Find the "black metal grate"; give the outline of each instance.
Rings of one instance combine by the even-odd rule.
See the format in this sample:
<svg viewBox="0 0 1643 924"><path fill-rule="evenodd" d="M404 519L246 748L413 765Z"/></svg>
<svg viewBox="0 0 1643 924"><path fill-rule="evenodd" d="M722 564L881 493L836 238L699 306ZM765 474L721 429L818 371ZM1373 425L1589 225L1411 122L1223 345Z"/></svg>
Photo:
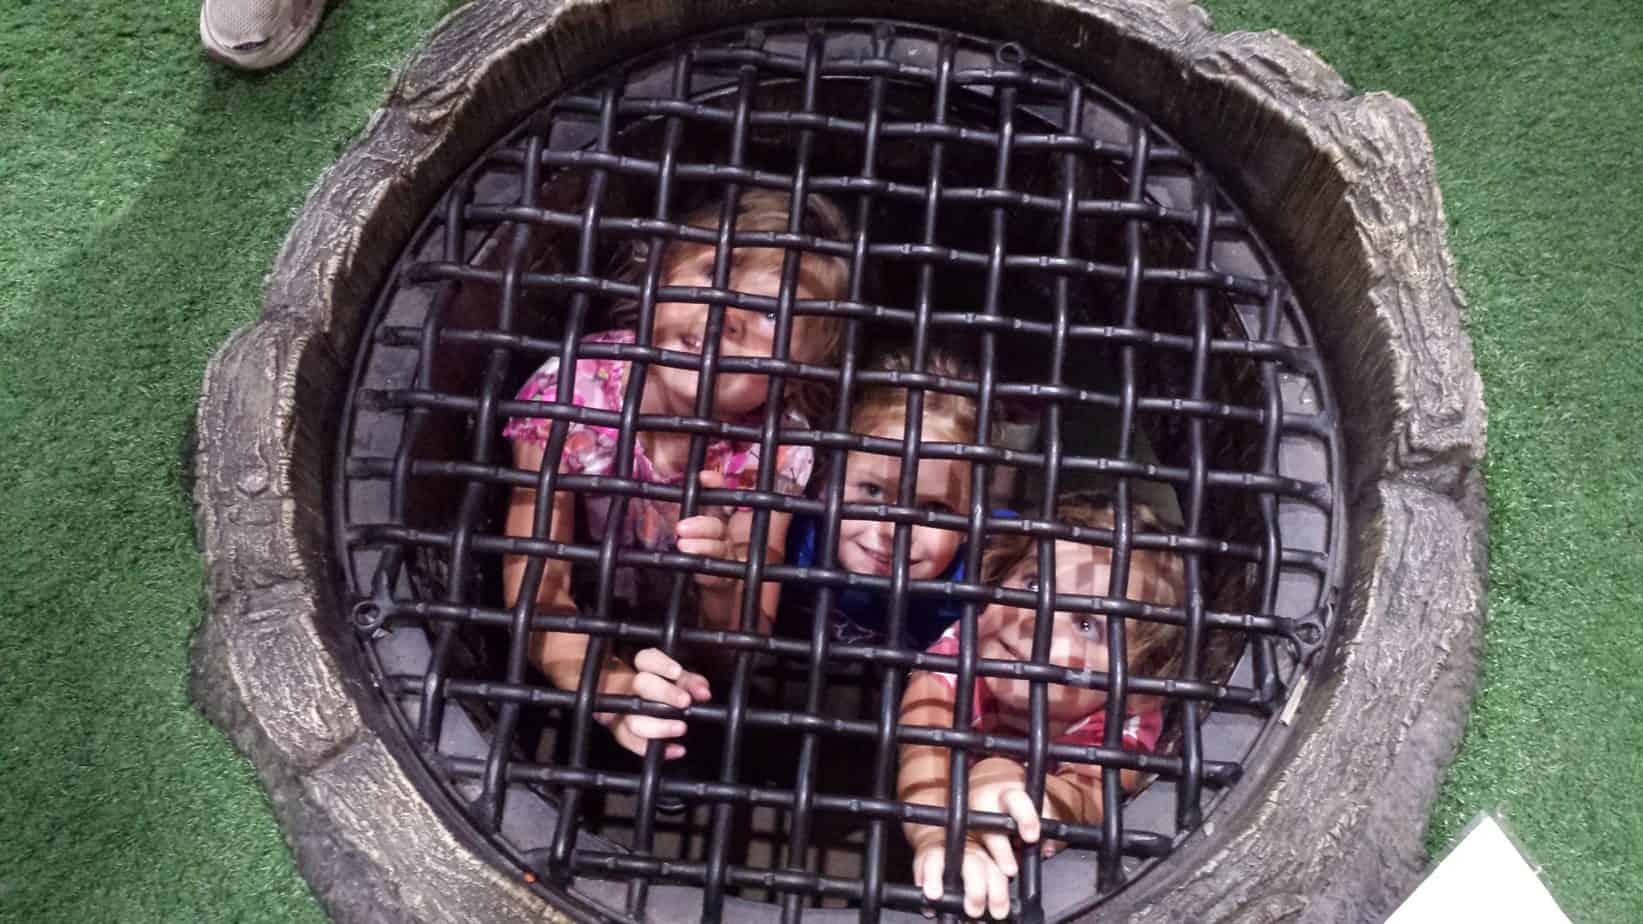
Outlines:
<svg viewBox="0 0 1643 924"><path fill-rule="evenodd" d="M949 857L967 829L1014 829L1008 819L966 811L963 773L955 773L947 810L896 801L896 745L922 743L1022 757L1036 796L1050 760L1099 764L1107 813L1099 826L1047 823L1045 832L1075 847L1045 862L1025 852L1016 912L1062 920L1089 909L1168 854L1237 781L1326 632L1341 565L1338 437L1324 373L1303 316L1269 254L1209 173L1143 116L1088 82L1007 44L902 22L780 21L691 39L603 74L552 100L465 171L415 236L385 287L364 337L343 421L335 499L337 535L364 666L385 696L402 751L436 803L499 862L578 919L882 919L927 908L898 852L904 819L948 826ZM893 520L899 566L914 523L964 532L973 576L986 537L1014 533L1107 545L1121 574L1134 548L1179 553L1189 593L1184 607L986 587L851 575L827 556L812 568L753 558L745 566L591 541L564 543L504 536L501 510L512 487L538 488L540 527L555 490L753 507L759 537L774 510L820 516L830 538L843 518ZM527 665L526 637L542 628L589 635L591 664L612 644L711 644L736 653L733 681L684 717L718 734L710 767L624 759L592 720L593 712L678 713L650 702L556 689ZM804 498L775 493L765 472L756 491L717 491L555 471L568 420L618 428L625 446L643 429L691 432L694 471L710 435L814 448L823 474ZM623 358L637 364L770 375L773 399L762 428L511 400L525 374L550 356ZM991 601L1116 614L1184 627L1184 668L1177 678L1097 674L976 657L976 613ZM663 352L647 345L583 344L585 333L627 323L644 332L658 300L709 302L711 332L728 305L777 312L780 333L805 313L845 319L842 358L834 365ZM848 296L830 301L796 300L791 257L779 297L659 286L656 259L670 239L829 254L850 262ZM999 404L1030 410L1037 436L1027 444L925 445L851 435L848 396L861 384L907 385L909 432L917 433L925 390L976 397L984 435ZM907 669L955 671L963 700L977 674L1033 679L1033 733L1022 737L900 726L895 719ZM947 594L965 601L957 659L891 646L837 644L823 629L831 593L847 586L884 592L894 625L911 595ZM1108 690L1114 716L1128 693L1158 694L1172 703L1171 746L1149 756L1121 750L1113 720L1102 748L1050 743L1045 732L1045 687L1068 682ZM972 507L953 514L841 501L845 451L893 453L910 475L921 456L973 462ZM694 629L682 600L693 569L822 588L802 634L758 634L750 595L738 633ZM677 223L689 202L732 201L753 187L832 197L853 218L854 239L837 242L802 231L721 233ZM503 554L529 555L536 578L546 558L569 560L594 588L580 613L536 612L528 592L505 608L498 585ZM859 369L865 345L893 336L910 342L918 370L936 342L960 342L980 360L978 381ZM672 573L672 603L658 620L631 619L609 593L620 566ZM778 428L783 377L831 384L839 402L815 430ZM1065 488L1096 483L1117 496L1115 528L1097 531L1056 521L1053 500ZM500 429L516 415L555 420L542 474L511 468ZM1129 502L1140 496L1169 513L1179 532L1147 533L1130 521ZM649 274L634 280L611 269L634 242L649 244ZM993 516L998 471L1010 472L1019 519ZM1118 772L1127 767L1157 778L1126 801ZM851 684L866 712L831 711L841 684ZM787 700L752 695L768 676L789 678ZM950 862L945 914L961 908ZM685 801L688 812L657 814L659 797ZM1124 651L1123 619L1113 619L1110 647Z"/></svg>

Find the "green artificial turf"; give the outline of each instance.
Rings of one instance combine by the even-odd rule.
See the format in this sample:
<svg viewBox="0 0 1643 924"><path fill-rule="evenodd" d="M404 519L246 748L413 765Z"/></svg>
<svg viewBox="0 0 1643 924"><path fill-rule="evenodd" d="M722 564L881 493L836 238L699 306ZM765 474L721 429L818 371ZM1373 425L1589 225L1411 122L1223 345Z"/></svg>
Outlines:
<svg viewBox="0 0 1643 924"><path fill-rule="evenodd" d="M0 3L0 512L0 921L321 921L320 911L294 870L251 771L186 701L186 638L200 617L200 573L183 478L183 446L205 362L229 331L255 318L260 280L308 186L358 130L419 37L452 5L448 0L351 0L333 9L315 43L291 66L263 77L228 73L200 57L193 2ZM1491 616L1477 710L1435 816L1429 845L1440 851L1477 810L1500 808L1576 922L1643 921L1643 556L1639 552L1643 386L1636 272L1643 263L1643 133L1637 125L1643 78L1643 21L1632 0L1507 5L1476 1L1212 0L1220 28L1280 28L1316 50L1358 88L1407 96L1428 120L1490 412Z"/></svg>
<svg viewBox="0 0 1643 924"><path fill-rule="evenodd" d="M207 63L197 47L197 2L12 3L0 4L0 457L0 672L0 919L23 922L323 921L323 915L295 871L250 768L193 709L186 698L186 640L201 616L201 573L182 476L182 450L205 365L224 337L258 312L260 282L309 185L359 129L416 41L450 5L442 0L352 0L332 11L325 29L295 65L268 76L239 76Z"/></svg>
<svg viewBox="0 0 1643 924"><path fill-rule="evenodd" d="M1489 414L1486 474L1491 520L1489 621L1481 682L1470 726L1435 813L1428 847L1441 852L1479 810L1498 809L1548 878L1554 894L1577 923L1643 921L1643 563L1643 430L1643 313L1637 278L1643 263L1643 134L1638 121L1643 79L1643 17L1633 0L1577 3L1387 2L1344 4L1319 0L1218 0L1210 5L1220 28L1278 28L1311 47L1360 90L1383 89L1410 99L1428 123Z"/></svg>

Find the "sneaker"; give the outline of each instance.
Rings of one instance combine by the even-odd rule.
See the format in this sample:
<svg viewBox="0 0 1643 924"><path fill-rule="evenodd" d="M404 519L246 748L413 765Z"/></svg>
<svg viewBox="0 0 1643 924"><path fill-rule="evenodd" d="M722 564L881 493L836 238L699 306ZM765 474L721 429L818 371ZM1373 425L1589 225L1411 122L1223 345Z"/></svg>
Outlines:
<svg viewBox="0 0 1643 924"><path fill-rule="evenodd" d="M327 0L202 0L199 28L202 44L211 57L226 64L248 70L260 70L274 67L294 56L305 45L321 20Z"/></svg>

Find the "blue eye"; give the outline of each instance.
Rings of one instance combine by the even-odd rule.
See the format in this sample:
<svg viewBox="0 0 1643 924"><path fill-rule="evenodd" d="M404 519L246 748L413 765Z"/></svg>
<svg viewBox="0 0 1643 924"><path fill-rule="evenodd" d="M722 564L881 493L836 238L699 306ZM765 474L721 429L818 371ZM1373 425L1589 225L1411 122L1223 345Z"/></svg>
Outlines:
<svg viewBox="0 0 1643 924"><path fill-rule="evenodd" d="M1103 639L1105 634L1105 619L1096 615L1084 614L1075 617L1075 623L1079 632L1088 638L1099 641Z"/></svg>

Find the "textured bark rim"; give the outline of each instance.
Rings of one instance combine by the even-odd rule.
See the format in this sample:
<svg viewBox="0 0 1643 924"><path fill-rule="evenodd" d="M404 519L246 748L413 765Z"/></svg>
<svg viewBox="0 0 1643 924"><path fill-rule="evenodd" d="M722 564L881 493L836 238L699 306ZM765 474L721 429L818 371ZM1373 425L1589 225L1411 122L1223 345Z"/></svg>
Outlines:
<svg viewBox="0 0 1643 924"><path fill-rule="evenodd" d="M896 16L992 35L1087 75L1153 118L1216 172L1279 254L1329 362L1347 441L1348 581L1333 647L1285 734L1272 736L1247 771L1268 785L1239 787L1164 865L1101 907L1101 918L1158 921L1380 920L1409 889L1422 862L1425 821L1471 704L1484 600L1483 404L1444 234L1443 211L1424 125L1406 102L1383 94L1356 95L1318 58L1279 34L1215 33L1202 9L1169 0L908 2ZM672 4L655 0L479 0L447 17L407 66L363 135L319 181L288 238L266 286L263 319L233 336L210 364L200 405L196 522L207 565L208 616L194 640L194 698L256 764L305 876L336 921L536 921L555 917L525 883L480 856L447 828L376 731L384 720L361 671L346 670L325 497L339 396L374 293L419 220L452 178L506 128L564 83L677 35L782 15L873 15L862 0L825 0L799 8L773 0Z"/></svg>

